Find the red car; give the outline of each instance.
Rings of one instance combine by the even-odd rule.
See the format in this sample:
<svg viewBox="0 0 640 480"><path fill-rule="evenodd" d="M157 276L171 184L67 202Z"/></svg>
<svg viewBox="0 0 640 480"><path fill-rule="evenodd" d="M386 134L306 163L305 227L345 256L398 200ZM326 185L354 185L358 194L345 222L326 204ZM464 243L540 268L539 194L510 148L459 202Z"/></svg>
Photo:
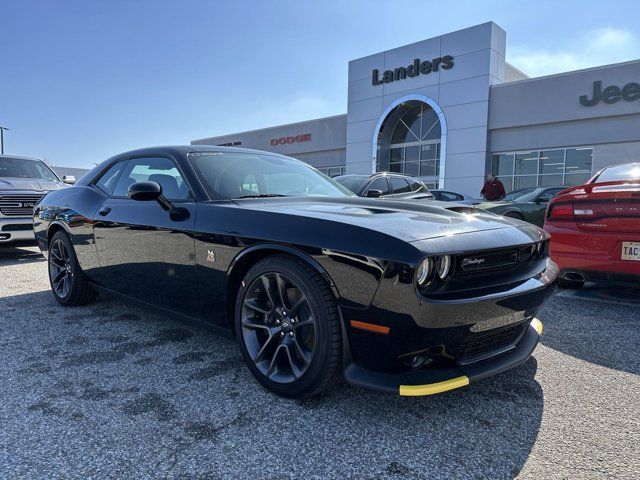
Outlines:
<svg viewBox="0 0 640 480"><path fill-rule="evenodd" d="M607 167L600 171L585 184L564 190L550 201L546 211L544 229L551 234L550 255L560 269L559 286L567 288L580 288L585 281L625 283L640 286L640 162Z"/></svg>

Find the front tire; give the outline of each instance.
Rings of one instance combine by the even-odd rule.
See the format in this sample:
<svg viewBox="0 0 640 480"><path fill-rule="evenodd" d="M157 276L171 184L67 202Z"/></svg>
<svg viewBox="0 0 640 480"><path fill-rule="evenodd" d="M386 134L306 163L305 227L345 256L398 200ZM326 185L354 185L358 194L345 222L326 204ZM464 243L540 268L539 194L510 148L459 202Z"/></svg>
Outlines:
<svg viewBox="0 0 640 480"><path fill-rule="evenodd" d="M55 299L61 304L67 306L78 306L87 304L95 300L97 293L92 289L87 280L78 263L74 248L70 239L66 232L59 231L54 234L49 243L48 260L48 269L51 288Z"/></svg>
<svg viewBox="0 0 640 480"><path fill-rule="evenodd" d="M336 298L323 277L309 265L299 260L285 256L279 255L263 259L248 271L238 291L235 310L235 332L244 359L252 373L263 386L281 396L299 399L309 397L331 386L340 378L342 371L342 334Z"/></svg>

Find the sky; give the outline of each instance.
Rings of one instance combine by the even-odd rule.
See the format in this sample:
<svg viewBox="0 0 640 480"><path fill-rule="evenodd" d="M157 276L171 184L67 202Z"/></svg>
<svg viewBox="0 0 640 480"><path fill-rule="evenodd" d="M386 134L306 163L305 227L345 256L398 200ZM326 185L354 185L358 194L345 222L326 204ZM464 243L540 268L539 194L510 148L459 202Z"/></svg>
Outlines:
<svg viewBox="0 0 640 480"><path fill-rule="evenodd" d="M129 149L155 145L189 144L190 140L346 113L348 60L361 57L492 20L507 31L507 61L533 77L640 58L640 1L491 1L428 1L406 0L382 1L250 1L22 0L0 0L0 125L11 129L5 133L5 153L42 158L56 166L86 167Z"/></svg>

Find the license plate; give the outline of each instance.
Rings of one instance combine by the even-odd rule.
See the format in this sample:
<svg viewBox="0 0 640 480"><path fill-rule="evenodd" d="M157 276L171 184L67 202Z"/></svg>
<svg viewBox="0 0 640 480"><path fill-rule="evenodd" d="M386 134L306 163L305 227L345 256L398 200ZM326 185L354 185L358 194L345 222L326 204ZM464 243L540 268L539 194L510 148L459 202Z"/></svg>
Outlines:
<svg viewBox="0 0 640 480"><path fill-rule="evenodd" d="M621 259L624 260L640 261L640 242L622 242L622 248Z"/></svg>

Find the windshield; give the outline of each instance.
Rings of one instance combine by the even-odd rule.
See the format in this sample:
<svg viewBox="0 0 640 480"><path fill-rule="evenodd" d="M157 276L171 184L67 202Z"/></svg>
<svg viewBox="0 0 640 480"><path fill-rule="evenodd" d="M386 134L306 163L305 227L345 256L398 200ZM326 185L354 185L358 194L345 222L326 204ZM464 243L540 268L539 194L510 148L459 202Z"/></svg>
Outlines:
<svg viewBox="0 0 640 480"><path fill-rule="evenodd" d="M202 180L212 198L219 199L286 196L352 196L352 193L328 177L300 161L286 157L246 153L210 152L197 152L189 154L189 159Z"/></svg>
<svg viewBox="0 0 640 480"><path fill-rule="evenodd" d="M594 179L592 183L599 183L615 181L624 181L640 179L640 163L630 163L632 164L627 164L609 167L605 169Z"/></svg>
<svg viewBox="0 0 640 480"><path fill-rule="evenodd" d="M530 188L521 189L514 191L506 195L502 200L513 201L530 201L534 197L536 192L539 188L534 187Z"/></svg>
<svg viewBox="0 0 640 480"><path fill-rule="evenodd" d="M54 181L59 181L55 174L42 161L26 159L6 157L0 157L0 178L15 178L36 179Z"/></svg>
<svg viewBox="0 0 640 480"><path fill-rule="evenodd" d="M333 180L339 183L354 193L358 193L363 187L367 181L371 177L364 175L341 175L343 176L334 177Z"/></svg>

